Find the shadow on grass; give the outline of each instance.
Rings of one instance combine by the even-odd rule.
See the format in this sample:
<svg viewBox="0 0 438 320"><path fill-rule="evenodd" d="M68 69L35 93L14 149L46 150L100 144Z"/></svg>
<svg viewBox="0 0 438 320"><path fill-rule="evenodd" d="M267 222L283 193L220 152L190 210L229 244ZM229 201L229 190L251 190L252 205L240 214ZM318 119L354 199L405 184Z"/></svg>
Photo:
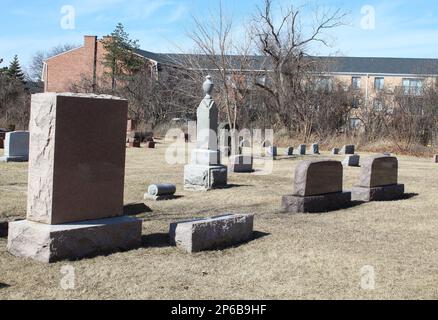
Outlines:
<svg viewBox="0 0 438 320"><path fill-rule="evenodd" d="M142 248L162 248L171 247L169 241L169 237L168 233L156 233L154 234L142 235ZM254 231L252 236L249 240L237 244L232 246L228 246L220 247L210 250L205 251L223 250L231 248L236 248L251 242L262 238L271 235L267 233L257 231Z"/></svg>
<svg viewBox="0 0 438 320"><path fill-rule="evenodd" d="M10 285L3 283L0 282L0 289L2 289L10 287Z"/></svg>
<svg viewBox="0 0 438 320"><path fill-rule="evenodd" d="M351 201L349 205L348 205L344 208L342 209L347 209L356 207L362 205L366 203L365 201Z"/></svg>
<svg viewBox="0 0 438 320"><path fill-rule="evenodd" d="M227 185L222 187L210 190L210 191L217 190L222 190L234 188L245 187L252 187L253 185L234 184L227 184Z"/></svg>
<svg viewBox="0 0 438 320"><path fill-rule="evenodd" d="M419 194L417 193L406 193L398 200L408 200L415 197L419 196Z"/></svg>
<svg viewBox="0 0 438 320"><path fill-rule="evenodd" d="M129 204L124 206L124 215L129 216L133 216L145 213L149 213L153 211L147 206L143 203L132 203L134 204Z"/></svg>

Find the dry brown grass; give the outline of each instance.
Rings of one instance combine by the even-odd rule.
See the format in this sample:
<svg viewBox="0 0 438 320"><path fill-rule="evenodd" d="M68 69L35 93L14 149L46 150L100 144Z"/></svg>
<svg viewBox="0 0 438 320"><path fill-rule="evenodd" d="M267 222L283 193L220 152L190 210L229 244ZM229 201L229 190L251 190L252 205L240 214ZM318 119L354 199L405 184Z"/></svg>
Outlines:
<svg viewBox="0 0 438 320"><path fill-rule="evenodd" d="M437 211L438 167L428 159L400 157L400 181L406 184L407 192L419 194L405 200L381 203L370 203L335 212L315 215L292 215L279 213L280 197L292 191L293 170L300 159L283 159L276 161L273 175L259 176L252 174L229 174L229 182L236 187L204 193L190 193L182 190L183 170L182 165L173 166L164 164L165 145L158 145L158 149L127 149L125 204L141 203L148 184L158 182L177 183L179 199L166 202L145 202L151 211L139 215L144 218L143 231L143 247L137 250L73 262L60 262L49 266L26 259L16 258L6 252L6 239L0 239L0 299L24 298L121 299L335 299L414 299L438 298L438 215ZM254 213L257 238L249 243L222 251L205 252L191 255L168 246L166 234L170 222L193 217L229 213ZM0 216L25 216L26 164L0 164ZM376 290L367 291L360 288L360 268L365 265L373 265L376 272ZM76 277L76 289L67 291L60 288L61 267L67 264L74 266ZM351 187L357 180L359 168L347 168L345 172L345 188Z"/></svg>

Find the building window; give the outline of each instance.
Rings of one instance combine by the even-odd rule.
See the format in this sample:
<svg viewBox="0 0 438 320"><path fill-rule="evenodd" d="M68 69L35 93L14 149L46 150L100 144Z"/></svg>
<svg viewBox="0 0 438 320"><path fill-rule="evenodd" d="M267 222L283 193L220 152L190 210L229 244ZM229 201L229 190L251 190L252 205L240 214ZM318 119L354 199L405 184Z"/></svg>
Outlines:
<svg viewBox="0 0 438 320"><path fill-rule="evenodd" d="M403 93L406 95L421 95L423 86L423 80L421 79L410 79L406 78L404 79L403 80Z"/></svg>
<svg viewBox="0 0 438 320"><path fill-rule="evenodd" d="M350 118L350 129L358 129L360 126L361 122L359 118Z"/></svg>
<svg viewBox="0 0 438 320"><path fill-rule="evenodd" d="M374 81L374 86L376 91L379 92L377 91L382 91L384 88L384 78L382 77L376 77Z"/></svg>
<svg viewBox="0 0 438 320"><path fill-rule="evenodd" d="M359 108L361 103L361 99L357 97L353 97L351 105L351 107L355 109Z"/></svg>
<svg viewBox="0 0 438 320"><path fill-rule="evenodd" d="M319 77L317 80L316 85L316 89L319 90L327 91L331 91L333 87L333 78L331 77L325 76L327 77Z"/></svg>
<svg viewBox="0 0 438 320"><path fill-rule="evenodd" d="M361 86L361 77L352 77L352 88L355 90L359 90Z"/></svg>

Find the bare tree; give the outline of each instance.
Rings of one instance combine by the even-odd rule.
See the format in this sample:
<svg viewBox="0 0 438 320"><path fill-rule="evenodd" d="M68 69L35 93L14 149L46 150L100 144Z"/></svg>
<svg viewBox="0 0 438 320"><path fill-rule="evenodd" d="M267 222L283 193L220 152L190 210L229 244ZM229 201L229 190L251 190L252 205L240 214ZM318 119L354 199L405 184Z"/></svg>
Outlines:
<svg viewBox="0 0 438 320"><path fill-rule="evenodd" d="M225 116L230 128L236 129L239 116L246 104L246 99L249 93L251 86L253 74L249 71L254 65L253 57L250 55L251 47L250 39L245 39L235 40L238 38L233 27L233 21L224 11L222 3L220 1L218 13L210 13L209 19L203 20L193 17L195 27L189 34L196 47L196 53L191 55L186 55L181 63L181 68L188 68L193 71L197 70L199 74L205 75L210 74L214 77L215 84L218 89L217 100L221 111Z"/></svg>
<svg viewBox="0 0 438 320"><path fill-rule="evenodd" d="M36 81L41 81L42 72L44 63L45 60L51 57L62 53L78 47L77 45L69 44L59 45L54 47L47 51L41 50L37 52L33 55L32 60L28 68L29 72L29 76L31 80Z"/></svg>
<svg viewBox="0 0 438 320"><path fill-rule="evenodd" d="M258 77L264 81L257 81L256 85L263 89L270 98L270 109L277 114L279 122L291 132L295 131L303 134L305 138L309 137L312 131L312 125L317 105L309 106L309 95L314 93L309 88L309 83L313 82L312 77L320 74L320 62L309 58L308 49L310 45L317 43L328 44L323 37L326 31L341 26L344 15L338 10L331 13L325 12L316 16L315 24L309 32L303 32L301 10L290 7L283 11L281 17L274 17L272 0L264 0L264 7L258 9L258 14L254 17L253 28L253 34L259 50L268 60L264 73Z"/></svg>

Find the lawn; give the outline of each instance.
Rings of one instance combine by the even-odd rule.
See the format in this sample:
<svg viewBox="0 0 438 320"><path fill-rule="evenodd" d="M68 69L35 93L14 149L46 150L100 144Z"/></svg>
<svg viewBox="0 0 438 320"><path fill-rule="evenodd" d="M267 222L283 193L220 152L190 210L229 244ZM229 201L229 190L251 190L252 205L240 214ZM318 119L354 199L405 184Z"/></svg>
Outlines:
<svg viewBox="0 0 438 320"><path fill-rule="evenodd" d="M335 212L311 215L280 213L281 196L291 193L294 170L299 161L310 157L282 157L274 163L273 174L267 175L229 173L230 188L201 193L183 191L183 165L170 165L165 163L164 156L167 145L162 143L155 149L127 149L125 192L126 213L143 218L143 246L136 250L72 262L66 261L49 265L11 256L6 250L6 238L0 238L0 299L81 299L337 299L438 299L438 165L427 159L399 156L399 180L406 185L407 198L399 201L363 204ZM252 241L226 250L188 254L168 245L167 236L169 222L224 213L255 213L255 235ZM0 163L0 219L24 218L26 209L27 163ZM176 183L178 199L161 202L142 201L143 195L150 183L167 182ZM375 273L375 290L361 289L361 267L373 266ZM63 290L63 269L66 265L74 267L75 289ZM348 189L358 181L359 168L345 168L344 173L344 188ZM320 156L342 160L342 156L332 157L326 151Z"/></svg>

